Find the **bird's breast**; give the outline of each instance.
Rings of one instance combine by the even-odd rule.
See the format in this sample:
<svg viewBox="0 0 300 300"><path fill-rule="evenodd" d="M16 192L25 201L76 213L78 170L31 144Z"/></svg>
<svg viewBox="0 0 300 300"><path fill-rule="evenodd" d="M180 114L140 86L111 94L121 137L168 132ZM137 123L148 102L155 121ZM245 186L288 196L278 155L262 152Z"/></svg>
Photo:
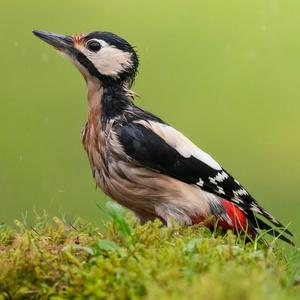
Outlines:
<svg viewBox="0 0 300 300"><path fill-rule="evenodd" d="M114 132L111 128L105 131L101 130L97 130L91 126L87 125L83 131L82 138L83 144L89 159L93 175L97 185L103 192L122 205L132 210L145 220L158 217L167 222L172 216L185 223L191 223L191 217L195 214L202 216L208 215L210 210L209 202L213 201L207 197L206 193L194 186L180 181L143 166L136 163L125 154Z"/></svg>
<svg viewBox="0 0 300 300"><path fill-rule="evenodd" d="M95 178L97 173L102 179L101 182L97 183L101 189L104 189L104 180L108 175L108 163L109 159L108 156L109 152L106 145L107 142L105 136L105 132L99 127L92 124L88 122L85 127L82 133L82 141L83 145L88 157L94 178Z"/></svg>

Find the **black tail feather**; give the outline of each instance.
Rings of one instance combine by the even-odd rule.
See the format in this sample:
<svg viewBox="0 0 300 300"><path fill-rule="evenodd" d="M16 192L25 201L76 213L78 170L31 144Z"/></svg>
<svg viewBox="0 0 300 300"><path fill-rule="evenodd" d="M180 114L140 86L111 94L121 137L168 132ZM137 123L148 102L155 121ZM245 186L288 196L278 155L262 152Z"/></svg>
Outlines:
<svg viewBox="0 0 300 300"><path fill-rule="evenodd" d="M278 220L274 221L270 216L268 213L266 213L264 209L260 207L261 211L261 213L258 213L267 219L269 221L275 226L278 228L282 228L284 231L286 233L292 237L294 236L292 232L291 232L280 222Z"/></svg>
<svg viewBox="0 0 300 300"><path fill-rule="evenodd" d="M294 242L285 236L284 234L287 233L292 236L293 236L293 234L285 228L282 225L282 231L279 231L277 230L281 228L276 223L277 229L274 228L269 225L263 221L258 218L253 214L251 222L255 228L259 229L260 230L266 230L268 234L280 239L294 246L295 246Z"/></svg>

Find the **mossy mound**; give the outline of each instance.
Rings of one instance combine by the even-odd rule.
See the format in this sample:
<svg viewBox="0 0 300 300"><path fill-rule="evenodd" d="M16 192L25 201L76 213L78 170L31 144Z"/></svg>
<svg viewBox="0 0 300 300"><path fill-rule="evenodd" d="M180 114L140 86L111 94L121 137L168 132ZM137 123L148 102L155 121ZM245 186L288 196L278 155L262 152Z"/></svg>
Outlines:
<svg viewBox="0 0 300 300"><path fill-rule="evenodd" d="M11 228L3 225L0 229L0 299L190 299L205 299L212 300L241 299L245 300L260 299L299 299L300 290L296 283L299 270L300 258L298 250L292 250L287 259L277 247L265 247L254 241L246 244L244 239L229 233L224 236L213 233L201 226L185 227L175 225L171 228L162 227L158 221L141 226L131 217L125 216L123 210L116 206L110 206L110 213L113 219L107 225L106 232L79 220L70 226L56 217L50 222L38 218L33 228L16 221L17 228Z"/></svg>

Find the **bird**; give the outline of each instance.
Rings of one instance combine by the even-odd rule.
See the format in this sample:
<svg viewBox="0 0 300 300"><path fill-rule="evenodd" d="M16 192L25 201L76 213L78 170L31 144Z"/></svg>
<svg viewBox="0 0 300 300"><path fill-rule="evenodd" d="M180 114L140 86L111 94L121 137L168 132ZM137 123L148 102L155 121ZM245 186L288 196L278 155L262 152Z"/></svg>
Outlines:
<svg viewBox="0 0 300 300"><path fill-rule="evenodd" d="M82 142L88 157L93 176L97 186L112 199L134 212L142 224L159 218L165 226L170 226L174 220L183 225L203 224L209 227L216 226L224 231L243 232L254 238L263 230L288 243L293 244L293 234L259 204L244 187L211 156L202 150L184 135L159 117L138 107L134 102L135 94L131 89L138 71L139 61L137 51L125 39L111 32L99 31L69 35L65 35L33 29L33 34L71 59L86 81L87 87L88 108L87 121L82 131Z"/></svg>

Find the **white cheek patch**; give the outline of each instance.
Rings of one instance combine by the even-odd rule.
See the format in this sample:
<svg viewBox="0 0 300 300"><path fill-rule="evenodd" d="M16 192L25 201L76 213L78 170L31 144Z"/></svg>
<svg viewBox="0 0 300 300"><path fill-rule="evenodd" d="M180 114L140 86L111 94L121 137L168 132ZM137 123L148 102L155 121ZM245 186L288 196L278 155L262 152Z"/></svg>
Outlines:
<svg viewBox="0 0 300 300"><path fill-rule="evenodd" d="M103 47L97 52L93 52L86 49L84 45L78 44L74 46L83 53L93 64L96 68L101 74L114 77L118 77L119 74L128 68L132 67L133 63L131 57L131 53L121 50L115 47L108 44L102 40L97 40Z"/></svg>
<svg viewBox="0 0 300 300"><path fill-rule="evenodd" d="M110 46L102 48L99 52L99 55L93 59L91 59L95 66L99 71L102 74L112 76L116 76L123 71L132 66L131 53L122 51L122 50Z"/></svg>

